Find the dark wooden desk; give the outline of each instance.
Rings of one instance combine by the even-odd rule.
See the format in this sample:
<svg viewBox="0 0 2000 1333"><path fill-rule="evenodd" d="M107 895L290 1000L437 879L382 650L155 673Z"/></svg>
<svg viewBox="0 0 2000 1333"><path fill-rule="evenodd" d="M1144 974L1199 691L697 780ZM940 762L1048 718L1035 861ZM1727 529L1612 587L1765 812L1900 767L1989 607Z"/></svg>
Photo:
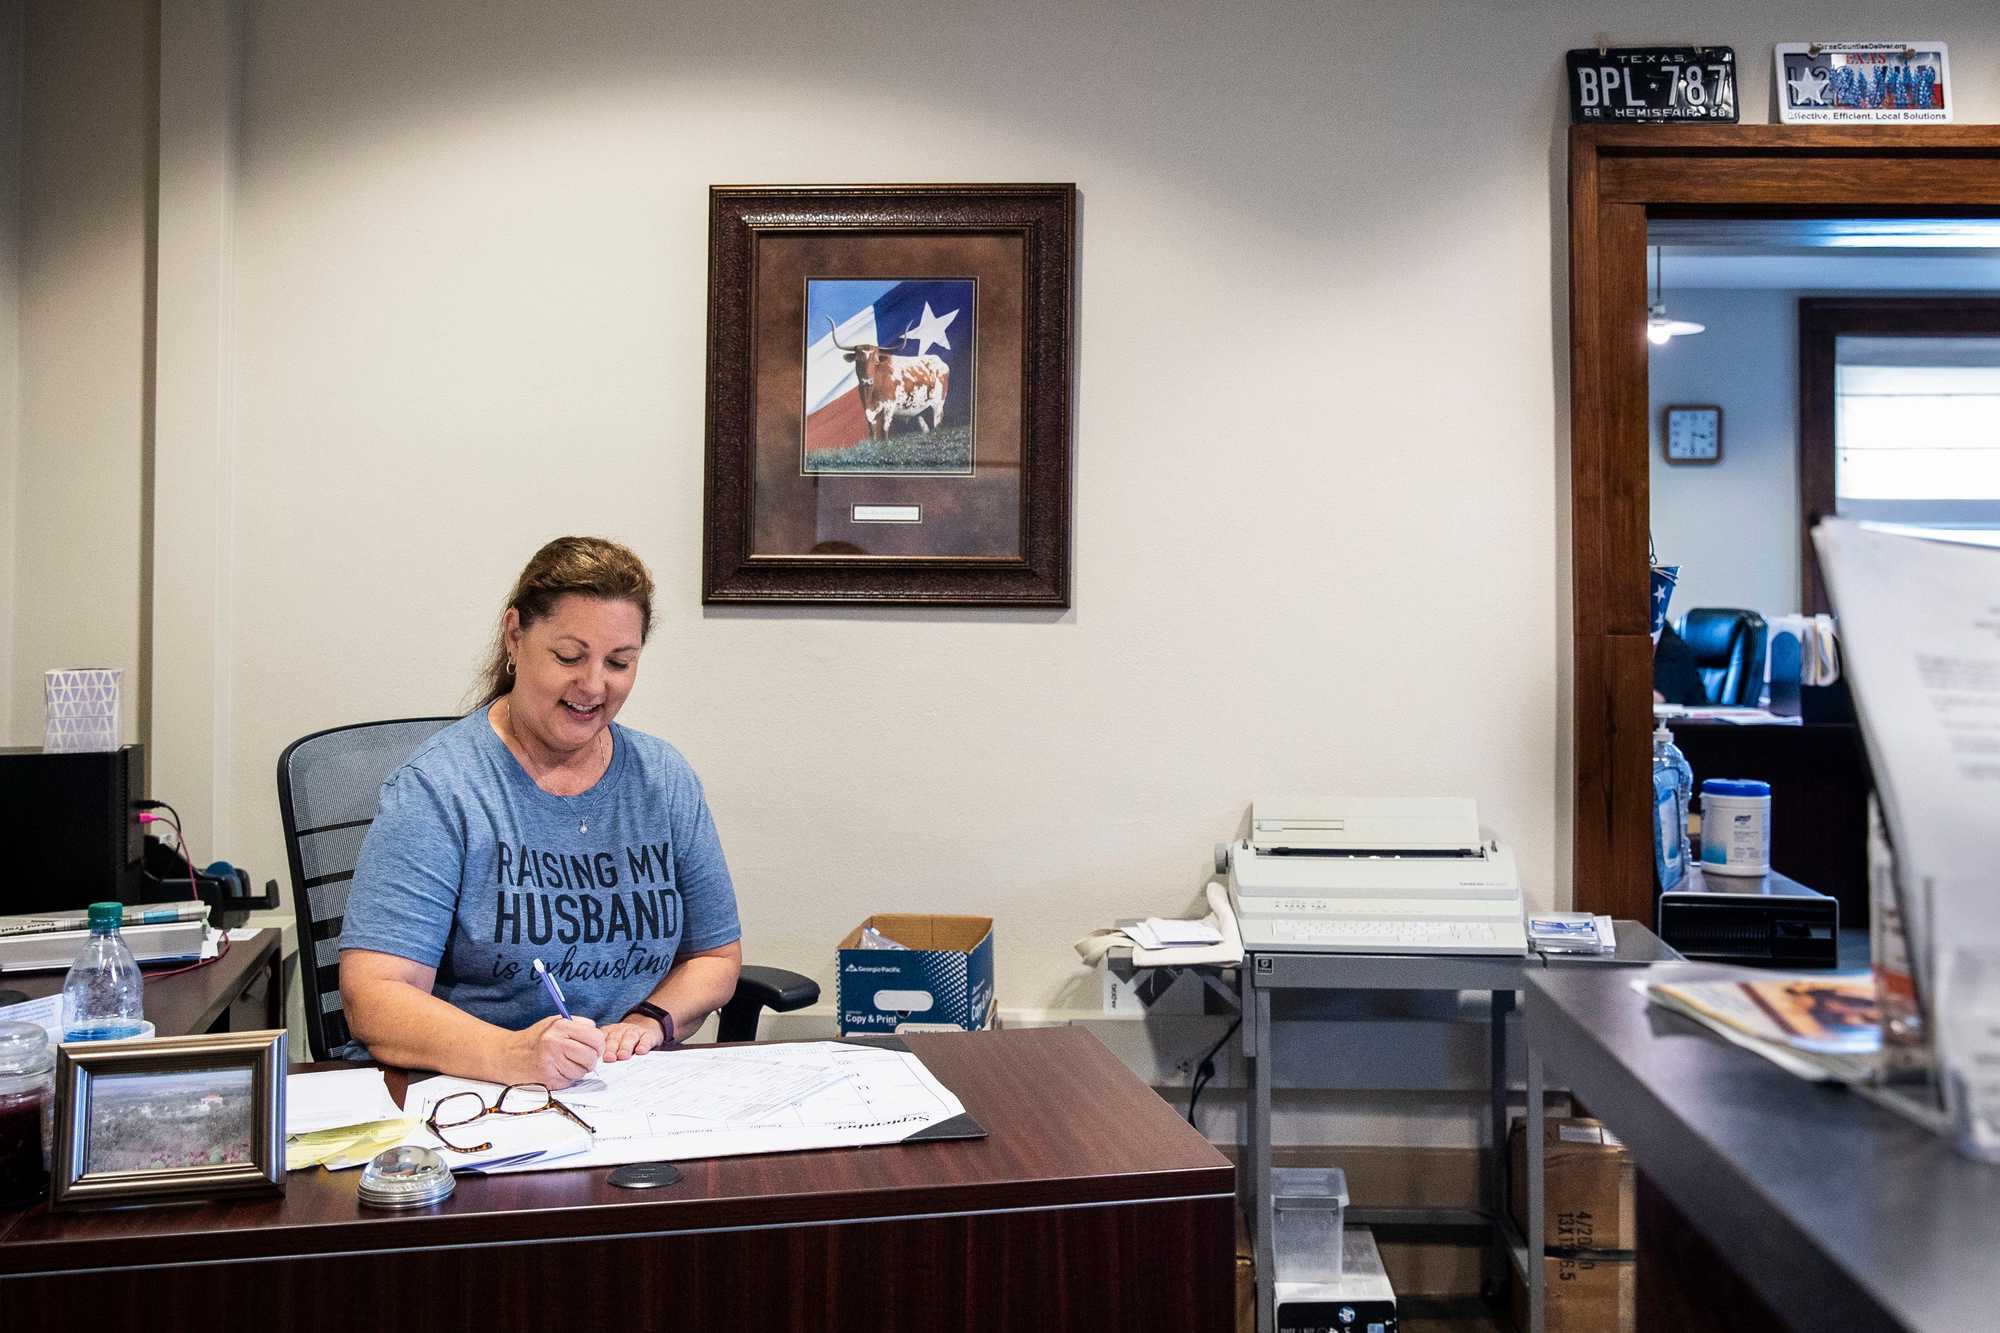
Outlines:
<svg viewBox="0 0 2000 1333"><path fill-rule="evenodd" d="M1798 1079L1687 1019L1650 1005L1628 985L1632 974L1547 970L1528 976L1523 993L1531 1094L1545 1065L1629 1144L1640 1172L1638 1304L1640 1330L1923 1330L1996 1328L1995 1256L2000 1254L2000 1170L1957 1157L1942 1139L1850 1092Z"/></svg>
<svg viewBox="0 0 2000 1333"><path fill-rule="evenodd" d="M1771 859L1775 868L1838 900L1842 922L1861 924L1868 920L1866 803L1872 787L1858 728L1854 723L1806 723L1798 725L1751 725L1669 718L1667 723L1694 772L1696 784L1709 777L1736 777L1764 780L1772 786Z"/></svg>
<svg viewBox="0 0 2000 1333"><path fill-rule="evenodd" d="M266 927L251 937L231 943L227 954L206 966L168 976L159 975L182 965L166 964L145 967L145 1012L160 1037L189 1035L229 1030L229 1010L246 995L262 970L266 977L264 1027L285 1027L281 942L282 931ZM23 992L32 999L60 992L66 974L53 971L21 974L10 973L0 978L0 985Z"/></svg>
<svg viewBox="0 0 2000 1333"><path fill-rule="evenodd" d="M989 1131L987 1139L685 1162L686 1181L668 1190L629 1192L609 1186L604 1168L463 1179L443 1204L403 1215L360 1208L354 1195L359 1172L293 1172L286 1197L101 1214L0 1213L0 1305L7 1328L288 1329L612 1329L881 1330L1219 1330L1232 1321L1234 1175L1230 1164L1085 1030L1058 1029L910 1036L907 1043Z"/></svg>

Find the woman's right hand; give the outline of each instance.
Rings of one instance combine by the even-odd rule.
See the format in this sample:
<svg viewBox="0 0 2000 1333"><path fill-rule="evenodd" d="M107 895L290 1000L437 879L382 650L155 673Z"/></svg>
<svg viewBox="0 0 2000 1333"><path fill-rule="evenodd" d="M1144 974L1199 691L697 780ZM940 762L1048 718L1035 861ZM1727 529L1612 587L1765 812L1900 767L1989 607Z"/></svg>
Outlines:
<svg viewBox="0 0 2000 1333"><path fill-rule="evenodd" d="M604 1042L603 1032L588 1018L564 1018L551 1016L516 1034L514 1057L510 1062L515 1071L512 1082L541 1082L553 1090L565 1087L591 1072L600 1061Z"/></svg>

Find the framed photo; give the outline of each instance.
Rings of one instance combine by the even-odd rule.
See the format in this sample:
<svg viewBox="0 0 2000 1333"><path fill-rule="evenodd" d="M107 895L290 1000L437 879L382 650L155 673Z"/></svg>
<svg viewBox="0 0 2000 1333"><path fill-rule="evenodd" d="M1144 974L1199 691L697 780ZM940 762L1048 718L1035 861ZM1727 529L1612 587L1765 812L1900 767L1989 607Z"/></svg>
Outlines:
<svg viewBox="0 0 2000 1333"><path fill-rule="evenodd" d="M284 1186L284 1090L286 1034L281 1030L160 1039L61 1045L57 1065L51 1209L133 1205L247 1193L282 1193Z"/></svg>
<svg viewBox="0 0 2000 1333"><path fill-rule="evenodd" d="M1778 43L1774 49L1777 104L1781 123L1869 123L1950 122L1953 118L1946 44L1939 40L1923 39L1904 42L1844 42Z"/></svg>
<svg viewBox="0 0 2000 1333"><path fill-rule="evenodd" d="M704 602L840 602L1067 607L1069 599L1070 392L1076 190L1072 184L712 188L710 202L710 275L703 597Z"/></svg>

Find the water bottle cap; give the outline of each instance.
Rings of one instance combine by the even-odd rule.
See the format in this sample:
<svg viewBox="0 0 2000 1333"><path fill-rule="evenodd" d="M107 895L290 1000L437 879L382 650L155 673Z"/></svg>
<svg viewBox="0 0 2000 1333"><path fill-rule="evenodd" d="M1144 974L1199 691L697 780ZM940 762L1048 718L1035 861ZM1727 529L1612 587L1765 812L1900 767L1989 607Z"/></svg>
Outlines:
<svg viewBox="0 0 2000 1333"><path fill-rule="evenodd" d="M93 931L101 931L117 928L122 924L123 904L116 902L98 902L88 905L88 928Z"/></svg>
<svg viewBox="0 0 2000 1333"><path fill-rule="evenodd" d="M43 1073L53 1067L54 1057L45 1032L38 1024L0 1022L0 1078Z"/></svg>

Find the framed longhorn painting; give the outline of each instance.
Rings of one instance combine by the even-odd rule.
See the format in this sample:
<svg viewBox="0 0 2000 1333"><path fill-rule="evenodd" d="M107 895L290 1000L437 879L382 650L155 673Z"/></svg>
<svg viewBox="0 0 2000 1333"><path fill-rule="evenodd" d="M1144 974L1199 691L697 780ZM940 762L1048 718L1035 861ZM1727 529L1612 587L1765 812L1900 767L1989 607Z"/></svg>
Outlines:
<svg viewBox="0 0 2000 1333"><path fill-rule="evenodd" d="M703 601L707 602L838 602L1065 607L1069 604L1070 336L1074 297L1074 185L713 187L711 202Z"/></svg>

